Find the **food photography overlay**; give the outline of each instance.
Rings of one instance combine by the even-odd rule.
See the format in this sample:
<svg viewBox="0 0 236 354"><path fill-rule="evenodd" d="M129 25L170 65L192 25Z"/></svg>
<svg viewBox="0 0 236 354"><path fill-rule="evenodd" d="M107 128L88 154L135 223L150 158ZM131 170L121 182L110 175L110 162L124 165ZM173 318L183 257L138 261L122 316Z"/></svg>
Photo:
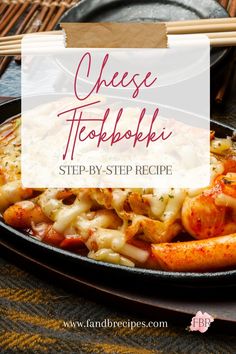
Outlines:
<svg viewBox="0 0 236 354"><path fill-rule="evenodd" d="M50 36L44 35L36 40L30 36L24 39L22 45L22 178L23 186L39 188L68 187L125 187L163 188L170 187L198 188L207 186L210 182L210 166L209 143L210 136L209 109L209 39L203 36L169 40L169 48L130 48L126 49L108 48L87 49L63 48L63 38L53 47ZM46 92L51 79L51 92Z"/></svg>

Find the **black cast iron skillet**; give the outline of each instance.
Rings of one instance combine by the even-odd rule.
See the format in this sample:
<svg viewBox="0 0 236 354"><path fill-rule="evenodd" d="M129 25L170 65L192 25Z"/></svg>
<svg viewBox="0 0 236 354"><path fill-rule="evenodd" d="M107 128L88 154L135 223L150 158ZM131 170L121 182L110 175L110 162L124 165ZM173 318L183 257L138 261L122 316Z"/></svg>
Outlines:
<svg viewBox="0 0 236 354"><path fill-rule="evenodd" d="M81 0L79 3L70 9L63 15L59 21L59 23L63 22L144 22L157 22L162 21L166 22L171 21L195 19L212 18L219 18L228 17L228 15L224 8L215 0L130 0ZM230 48L211 48L211 69L216 68L228 54ZM60 28L59 24L58 24L56 28Z"/></svg>
<svg viewBox="0 0 236 354"><path fill-rule="evenodd" d="M0 219L0 244L1 241L26 252L32 257L39 257L46 262L51 262L53 265L73 274L90 276L101 282L108 280L114 282L114 286L121 282L137 287L141 286L147 289L158 289L160 285L190 288L202 287L205 288L232 286L236 286L236 270L230 270L218 272L206 273L193 273L171 272L153 270L137 268L130 268L96 261L40 242L34 238L20 232L7 225ZM0 124L7 119L20 114L21 110L21 100L18 98L0 104ZM215 130L218 137L232 136L233 128L227 126L214 121L211 121L211 128Z"/></svg>

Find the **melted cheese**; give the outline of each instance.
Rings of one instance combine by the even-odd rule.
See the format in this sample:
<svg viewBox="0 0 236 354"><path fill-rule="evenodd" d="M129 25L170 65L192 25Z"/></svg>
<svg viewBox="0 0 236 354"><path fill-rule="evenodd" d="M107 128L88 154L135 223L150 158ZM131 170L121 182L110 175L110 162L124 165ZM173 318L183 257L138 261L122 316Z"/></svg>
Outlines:
<svg viewBox="0 0 236 354"><path fill-rule="evenodd" d="M216 138L211 141L211 147L210 145L211 151L212 153L219 154L223 154L228 150L232 148L232 142L231 138Z"/></svg>
<svg viewBox="0 0 236 354"><path fill-rule="evenodd" d="M41 208L40 212L47 216L54 230L64 235L80 235L89 249L88 257L99 260L125 265L134 266L134 261L141 263L146 261L149 255L148 251L130 244L132 238L138 237L150 243L169 242L182 230L181 217L182 207L186 196L198 196L204 189L193 190L169 188L165 189L142 188L126 189L113 188L96 189L92 188L84 189L69 189L69 195L74 197L70 205L63 203L63 195L68 195L68 190L52 189L40 190L41 194L31 202L32 193L22 188L20 178L20 118L19 118L0 126L0 207L2 212L11 205L22 200L21 207L27 211L33 210L34 203L38 204ZM224 172L224 164L218 156L232 149L232 141L228 139L214 139L211 143L211 150L215 155L211 155L211 183ZM236 211L236 200L231 196L221 193L216 196L215 201L216 205L229 207ZM39 224L32 219L32 229L37 230L37 235L43 234L47 228L47 223ZM235 173L228 173L227 178L235 179Z"/></svg>
<svg viewBox="0 0 236 354"><path fill-rule="evenodd" d="M0 174L2 177L0 180L0 184L4 184L4 183L12 181L19 180L21 175L20 170L20 155L21 151L20 142L20 135L19 131L20 127L20 117L11 121L0 126L0 167L1 165Z"/></svg>

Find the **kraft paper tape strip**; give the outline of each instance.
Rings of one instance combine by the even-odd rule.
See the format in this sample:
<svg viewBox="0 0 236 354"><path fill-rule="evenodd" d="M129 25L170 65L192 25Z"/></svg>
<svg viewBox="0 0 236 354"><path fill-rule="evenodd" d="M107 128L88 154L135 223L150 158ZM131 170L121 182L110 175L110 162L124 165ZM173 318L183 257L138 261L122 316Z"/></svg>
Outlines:
<svg viewBox="0 0 236 354"><path fill-rule="evenodd" d="M64 31L67 45L68 48L142 48L167 48L167 32L165 23L61 23L61 27Z"/></svg>

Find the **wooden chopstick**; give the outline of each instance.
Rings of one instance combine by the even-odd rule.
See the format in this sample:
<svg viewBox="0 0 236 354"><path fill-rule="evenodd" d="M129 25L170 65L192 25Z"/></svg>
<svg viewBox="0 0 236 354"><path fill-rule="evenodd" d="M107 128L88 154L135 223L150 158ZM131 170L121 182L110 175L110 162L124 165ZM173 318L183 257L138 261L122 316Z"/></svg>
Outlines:
<svg viewBox="0 0 236 354"><path fill-rule="evenodd" d="M214 38L220 38L235 37L236 39L236 31L231 31L233 32L215 32L205 33L208 37L213 39ZM0 44L1 46L1 42Z"/></svg>
<svg viewBox="0 0 236 354"><path fill-rule="evenodd" d="M236 37L233 37L229 38L214 38L210 39L210 45L214 47L223 47L236 46Z"/></svg>
<svg viewBox="0 0 236 354"><path fill-rule="evenodd" d="M215 102L218 104L223 104L228 88L231 82L231 78L234 72L235 68L235 60L232 55L231 61L227 67L224 75L223 80L216 94L215 98ZM224 1L226 0L221 0L220 2L222 6L224 6L228 11L228 12L231 17L235 17L236 15L236 0Z"/></svg>
<svg viewBox="0 0 236 354"><path fill-rule="evenodd" d="M0 5L0 15L2 15L6 10L8 6L8 4L4 3Z"/></svg>
<svg viewBox="0 0 236 354"><path fill-rule="evenodd" d="M200 25L215 24L232 23L236 23L236 19L234 18L225 17L223 18L198 19L179 21L174 21L166 22L167 27L174 27L179 26L177 27L190 26Z"/></svg>
<svg viewBox="0 0 236 354"><path fill-rule="evenodd" d="M219 2L221 6L222 6L226 9L227 9L229 1L230 0L220 0Z"/></svg>
<svg viewBox="0 0 236 354"><path fill-rule="evenodd" d="M0 54L2 51L6 50L10 49L8 50L13 49L20 49L20 46L18 42L17 44L5 45L1 45L0 48L0 52L1 50Z"/></svg>
<svg viewBox="0 0 236 354"><path fill-rule="evenodd" d="M51 5L46 17L45 18L45 19L39 30L40 31L49 30L50 22L52 19L56 10L57 10L58 6L59 5L55 3L57 2L53 2Z"/></svg>
<svg viewBox="0 0 236 354"><path fill-rule="evenodd" d="M48 30L52 30L56 25L63 14L68 8L68 5L70 5L74 4L74 1L72 0L68 0L67 4L67 6L65 2L62 6L61 5L54 17L50 23L48 27Z"/></svg>
<svg viewBox="0 0 236 354"><path fill-rule="evenodd" d="M236 0L231 0L231 2L230 2L228 11L229 15L233 18L235 18L236 14Z"/></svg>
<svg viewBox="0 0 236 354"><path fill-rule="evenodd" d="M3 16L2 16L1 20L0 29L1 31L1 28L5 28L4 27L8 21L9 17L10 18L9 16L14 9L15 5L16 4L10 4L7 9Z"/></svg>
<svg viewBox="0 0 236 354"><path fill-rule="evenodd" d="M192 34L199 33L216 32L235 31L236 29L236 21L233 23L222 23L216 24L218 23L208 24L186 26L182 26L168 27L168 23L166 24L167 26L167 33L170 34Z"/></svg>
<svg viewBox="0 0 236 354"><path fill-rule="evenodd" d="M228 66L224 77L224 81L220 88L219 89L215 97L215 102L218 104L222 104L223 102L223 100L227 92L229 85L231 81L232 75L232 71L234 70L235 66L235 60L232 60Z"/></svg>
<svg viewBox="0 0 236 354"><path fill-rule="evenodd" d="M7 41L16 40L22 40L24 35L26 34L18 34L20 35L16 35L10 36L0 37L0 42L6 41L7 39ZM64 32L60 30L58 31L47 31L31 33L31 35L36 35L41 34L39 35L45 34L56 35L61 34Z"/></svg>

